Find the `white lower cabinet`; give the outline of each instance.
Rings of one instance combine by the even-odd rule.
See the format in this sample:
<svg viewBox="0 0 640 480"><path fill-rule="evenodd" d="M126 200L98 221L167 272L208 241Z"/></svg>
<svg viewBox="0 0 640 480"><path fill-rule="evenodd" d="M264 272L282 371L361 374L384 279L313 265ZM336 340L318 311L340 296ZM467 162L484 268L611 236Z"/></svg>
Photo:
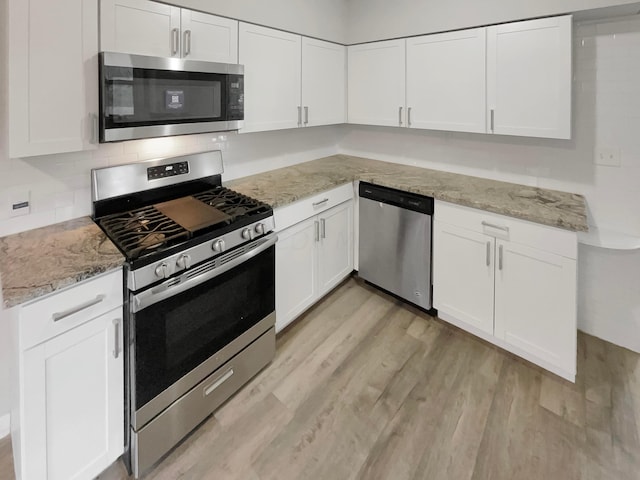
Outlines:
<svg viewBox="0 0 640 480"><path fill-rule="evenodd" d="M124 452L124 374L123 349L122 272L117 271L83 283L59 293L17 309L14 315L14 334L17 338L18 390L12 412L12 433L17 479L78 480L95 478ZM48 323L50 338L38 337L43 330L47 331Z"/></svg>
<svg viewBox="0 0 640 480"><path fill-rule="evenodd" d="M571 381L575 381L576 365L576 299L577 283L576 278L577 238L575 233L468 208L436 201L434 219L433 267L434 271L434 306L438 309L440 317Z"/></svg>
<svg viewBox="0 0 640 480"><path fill-rule="evenodd" d="M325 194L288 206L274 212L277 228L281 228L276 246L276 331L280 331L350 274L353 269L353 201L350 196L344 199L345 190L341 187ZM322 212L309 217L307 208L315 203L322 203L318 209ZM285 227L286 222L300 220L296 212L309 218ZM352 195L352 185L345 185L349 194ZM323 206L328 208L322 211Z"/></svg>

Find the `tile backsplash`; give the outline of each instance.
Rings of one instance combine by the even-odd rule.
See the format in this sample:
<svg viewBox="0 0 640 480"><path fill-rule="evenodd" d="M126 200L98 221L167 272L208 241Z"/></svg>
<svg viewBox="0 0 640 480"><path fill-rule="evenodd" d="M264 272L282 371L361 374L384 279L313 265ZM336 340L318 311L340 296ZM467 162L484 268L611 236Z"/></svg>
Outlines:
<svg viewBox="0 0 640 480"><path fill-rule="evenodd" d="M318 128L247 134L232 132L152 139L100 145L93 151L71 153L19 159L0 159L0 236L51 224L91 214L90 169L209 150L222 150L225 169L223 181L264 171L291 165L336 153L340 127L330 126ZM31 208L29 214L11 218L12 203L15 192L30 192L29 200Z"/></svg>

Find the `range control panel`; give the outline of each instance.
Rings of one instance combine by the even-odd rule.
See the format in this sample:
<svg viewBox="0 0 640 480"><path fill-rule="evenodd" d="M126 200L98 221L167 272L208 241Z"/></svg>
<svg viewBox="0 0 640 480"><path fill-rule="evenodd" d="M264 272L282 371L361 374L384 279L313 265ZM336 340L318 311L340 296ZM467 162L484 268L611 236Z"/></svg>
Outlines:
<svg viewBox="0 0 640 480"><path fill-rule="evenodd" d="M152 180L159 179L181 175L189 173L189 166L187 161L165 165L157 166L147 168L147 176L148 180Z"/></svg>

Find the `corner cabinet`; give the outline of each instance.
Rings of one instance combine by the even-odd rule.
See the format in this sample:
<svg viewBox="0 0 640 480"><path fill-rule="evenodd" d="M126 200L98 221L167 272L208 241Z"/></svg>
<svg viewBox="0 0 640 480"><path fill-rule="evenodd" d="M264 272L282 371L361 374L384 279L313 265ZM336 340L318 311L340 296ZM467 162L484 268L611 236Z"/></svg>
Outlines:
<svg viewBox="0 0 640 480"><path fill-rule="evenodd" d="M572 16L562 16L487 27L487 120L491 133L513 135L567 139L571 138L572 58Z"/></svg>
<svg viewBox="0 0 640 480"><path fill-rule="evenodd" d="M577 331L576 292L577 234L572 232L473 209L436 201L434 216L433 268L434 272L434 306L438 309L440 317L573 382L576 372L576 341Z"/></svg>
<svg viewBox="0 0 640 480"><path fill-rule="evenodd" d="M98 117L98 0L10 0L8 4L9 18L9 97L9 157L14 158L95 149L98 139L97 123Z"/></svg>
<svg viewBox="0 0 640 480"><path fill-rule="evenodd" d="M239 63L245 66L245 127L240 131L244 133L339 123L345 122L346 47L269 28L241 22L239 28Z"/></svg>
<svg viewBox="0 0 640 480"><path fill-rule="evenodd" d="M102 51L109 51L152 56L185 58L191 60L227 63L237 63L238 54L237 49L238 21L148 0L101 0L101 35L100 46Z"/></svg>
<svg viewBox="0 0 640 480"><path fill-rule="evenodd" d="M353 188L351 183L326 192L275 210L274 215L279 238L276 247L276 331L280 331L332 289L353 271Z"/></svg>
<svg viewBox="0 0 640 480"><path fill-rule="evenodd" d="M17 479L77 480L94 478L119 457L124 452L124 392L122 272L117 271L103 275L15 309L12 315L17 368L17 392L12 411L12 437Z"/></svg>

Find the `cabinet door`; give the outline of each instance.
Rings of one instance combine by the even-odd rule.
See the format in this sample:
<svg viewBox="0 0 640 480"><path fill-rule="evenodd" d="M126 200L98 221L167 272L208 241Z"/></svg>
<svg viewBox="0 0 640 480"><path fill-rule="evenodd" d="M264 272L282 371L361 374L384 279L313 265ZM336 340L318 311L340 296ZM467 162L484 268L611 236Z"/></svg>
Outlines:
<svg viewBox="0 0 640 480"><path fill-rule="evenodd" d="M407 101L408 115L407 122L409 127L429 129L486 133L486 28L480 28L448 33L423 36L407 39Z"/></svg>
<svg viewBox="0 0 640 480"><path fill-rule="evenodd" d="M64 480L93 478L119 457L124 449L124 391L122 343L122 309L118 308L23 353L24 409L22 479Z"/></svg>
<svg viewBox="0 0 640 480"><path fill-rule="evenodd" d="M192 60L226 63L237 63L238 57L238 21L185 9L181 9L181 18L182 39L181 43L182 57Z"/></svg>
<svg viewBox="0 0 640 480"><path fill-rule="evenodd" d="M500 134L569 139L571 135L571 93L572 77L571 40L572 16L565 16L487 27L487 78L488 122L493 133Z"/></svg>
<svg viewBox="0 0 640 480"><path fill-rule="evenodd" d="M304 109L303 125L312 126L345 123L346 117L346 47L328 42L302 37L302 104Z"/></svg>
<svg viewBox="0 0 640 480"><path fill-rule="evenodd" d="M251 132L301 127L302 122L301 107L301 36L245 23L239 23L239 63L245 66L245 127L240 131Z"/></svg>
<svg viewBox="0 0 640 480"><path fill-rule="evenodd" d="M406 113L404 109L405 103L405 39L400 39L352 46L348 47L348 123L388 126L404 126Z"/></svg>
<svg viewBox="0 0 640 480"><path fill-rule="evenodd" d="M10 30L9 69L9 154L12 158L77 151L95 148L97 140L98 91L97 64L98 42L98 0L63 0L54 2L46 0L8 1Z"/></svg>
<svg viewBox="0 0 640 480"><path fill-rule="evenodd" d="M495 286L495 336L520 349L567 372L576 374L576 261L560 256L509 242L497 240L498 261Z"/></svg>
<svg viewBox="0 0 640 480"><path fill-rule="evenodd" d="M495 239L486 235L436 221L434 225L433 264L433 299L434 307L455 317L482 331L493 334L494 328L493 322L494 280L494 261Z"/></svg>
<svg viewBox="0 0 640 480"><path fill-rule="evenodd" d="M101 50L134 54L164 57L180 57L180 8L167 5L147 0L101 0Z"/></svg>
<svg viewBox="0 0 640 480"><path fill-rule="evenodd" d="M314 217L297 224L279 233L279 237L276 247L276 331L280 331L301 313L314 303L317 297L317 245L317 240L319 233L319 221Z"/></svg>
<svg viewBox="0 0 640 480"><path fill-rule="evenodd" d="M319 296L323 295L345 278L353 271L353 201L347 201L342 204L332 208L318 216L320 224L320 238L318 259L319 263L318 269L319 275Z"/></svg>

